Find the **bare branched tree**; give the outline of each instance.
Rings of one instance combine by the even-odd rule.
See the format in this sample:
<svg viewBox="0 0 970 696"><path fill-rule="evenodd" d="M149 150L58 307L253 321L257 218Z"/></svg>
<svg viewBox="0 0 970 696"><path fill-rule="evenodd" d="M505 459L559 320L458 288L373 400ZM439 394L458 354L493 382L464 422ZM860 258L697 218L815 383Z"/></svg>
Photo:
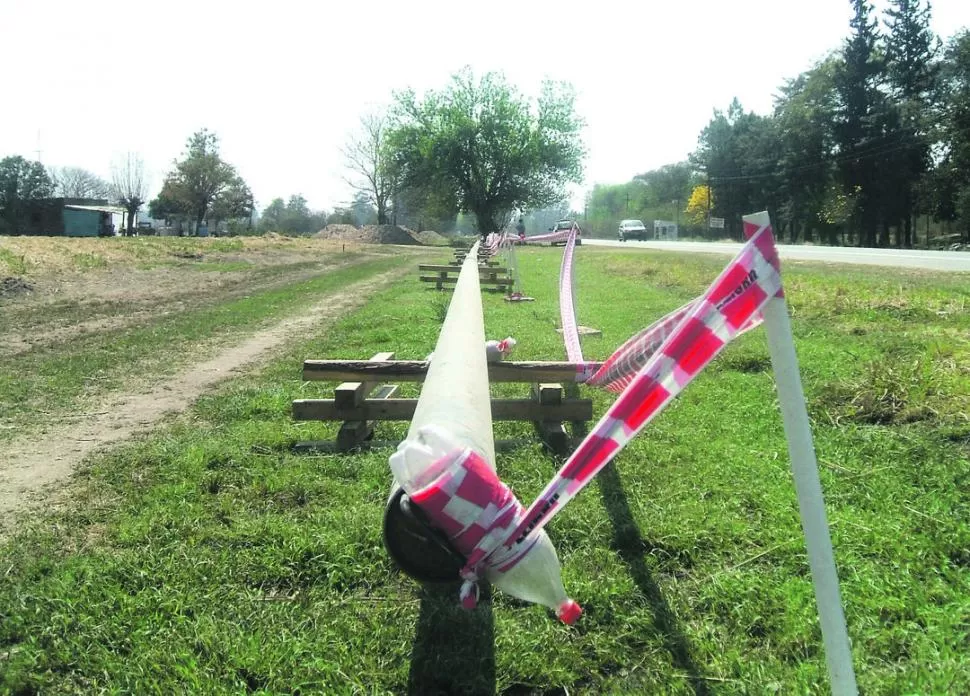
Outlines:
<svg viewBox="0 0 970 696"><path fill-rule="evenodd" d="M50 169L50 176L55 186L55 193L58 197L81 199L107 199L112 197L112 187L108 182L95 174L85 169L77 167L63 167Z"/></svg>
<svg viewBox="0 0 970 696"><path fill-rule="evenodd" d="M342 150L348 170L353 174L344 180L366 198L377 210L378 224L387 224L390 202L396 190L396 183L389 167L389 160L386 155L386 135L388 131L388 119L385 113L370 113L362 116L360 129L351 136Z"/></svg>
<svg viewBox="0 0 970 696"><path fill-rule="evenodd" d="M130 152L115 163L112 168L112 180L115 198L126 210L127 223L125 227L127 236L134 234L135 216L142 205L146 202L148 183L145 175L143 159L138 155Z"/></svg>

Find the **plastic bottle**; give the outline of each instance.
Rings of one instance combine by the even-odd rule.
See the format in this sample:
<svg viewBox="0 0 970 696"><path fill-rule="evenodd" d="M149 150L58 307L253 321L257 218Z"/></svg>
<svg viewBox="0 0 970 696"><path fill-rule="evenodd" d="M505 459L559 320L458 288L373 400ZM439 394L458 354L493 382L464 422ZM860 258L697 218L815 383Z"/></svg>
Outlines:
<svg viewBox="0 0 970 696"><path fill-rule="evenodd" d="M581 606L567 595L561 579L561 567L555 547L544 530L535 535L535 542L516 564L506 570L499 570L502 566L500 561L486 570L486 577L494 585L503 591L522 600L546 606L554 611L562 622L571 625L578 619L582 612Z"/></svg>
<svg viewBox="0 0 970 696"><path fill-rule="evenodd" d="M402 443L390 459L390 465L396 479L412 499L425 513L435 527L446 534L456 550L468 559L485 536L500 541L517 526L523 513L521 504L495 473L491 465L472 449L460 446L445 432L433 425L419 428L417 438ZM501 546L489 556L463 588L462 603L468 608L473 607L477 598L474 575L481 573L500 590L523 600L549 607L563 623L573 624L581 614L581 607L567 596L561 580L561 568L555 548L545 531L541 530L529 539L525 548L506 549ZM467 493L470 480L477 484L473 493ZM463 483L463 497L455 494ZM470 589L476 593L474 597L467 596Z"/></svg>
<svg viewBox="0 0 970 696"><path fill-rule="evenodd" d="M516 344L516 340L512 337L508 337L500 341L496 340L492 340L486 341L485 347L486 353L486 362L499 362L509 355ZM434 351L426 356L425 360L430 362L434 355Z"/></svg>
<svg viewBox="0 0 970 696"><path fill-rule="evenodd" d="M486 341L486 358L487 362L499 362L509 355L516 344L515 338L508 337L500 341L494 340Z"/></svg>

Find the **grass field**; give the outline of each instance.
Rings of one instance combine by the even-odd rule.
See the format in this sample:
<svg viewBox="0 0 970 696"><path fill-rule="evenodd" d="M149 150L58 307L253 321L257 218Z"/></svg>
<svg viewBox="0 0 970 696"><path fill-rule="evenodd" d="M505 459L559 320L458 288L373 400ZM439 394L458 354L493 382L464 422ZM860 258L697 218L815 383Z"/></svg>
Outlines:
<svg viewBox="0 0 970 696"><path fill-rule="evenodd" d="M501 693L505 694L820 693L827 689L824 655L764 335L760 329L740 338L550 524L568 591L586 610L576 627L561 626L544 610L496 593L471 614L457 608L457 586L420 588L392 567L381 544L381 518L389 486L386 449L353 455L296 455L290 449L298 441L334 437L337 425L291 422L291 400L325 395L328 385L300 382L304 358L362 358L390 349L400 358L421 358L433 349L445 297L411 278L384 292L356 314L291 346L263 370L230 383L165 430L91 461L79 477L76 505L31 522L0 551L0 693ZM866 694L970 693L970 282L967 277L793 265L783 269L824 488L858 679ZM702 291L724 261L582 247L576 265L579 321L604 332L583 342L587 358L602 358L635 331ZM519 254L522 279L536 303L511 305L492 293L483 296L488 337L515 336L518 359L560 359L564 351L556 329L559 250L528 249ZM494 435L533 442L498 457L498 471L527 504L560 465L540 449L527 425L497 423ZM406 424L381 424L378 439L402 437ZM611 401L608 394L589 391L598 417Z"/></svg>

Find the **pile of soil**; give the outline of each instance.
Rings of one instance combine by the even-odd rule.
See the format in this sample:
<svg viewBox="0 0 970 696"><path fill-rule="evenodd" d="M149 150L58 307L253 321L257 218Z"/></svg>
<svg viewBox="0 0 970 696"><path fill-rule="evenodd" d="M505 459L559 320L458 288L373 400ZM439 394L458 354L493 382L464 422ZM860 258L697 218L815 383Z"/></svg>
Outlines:
<svg viewBox="0 0 970 696"><path fill-rule="evenodd" d="M33 286L28 283L23 279L18 277L5 277L0 280L0 297L13 296L29 292L33 290Z"/></svg>
<svg viewBox="0 0 970 696"><path fill-rule="evenodd" d="M327 239L336 239L371 244L418 245L423 244L417 234L407 228L391 225L369 225L358 228L351 225L333 224L326 227L317 233L317 237Z"/></svg>
<svg viewBox="0 0 970 696"><path fill-rule="evenodd" d="M418 240L423 244L429 246L445 246L449 245L449 239L434 231L427 230L416 233Z"/></svg>

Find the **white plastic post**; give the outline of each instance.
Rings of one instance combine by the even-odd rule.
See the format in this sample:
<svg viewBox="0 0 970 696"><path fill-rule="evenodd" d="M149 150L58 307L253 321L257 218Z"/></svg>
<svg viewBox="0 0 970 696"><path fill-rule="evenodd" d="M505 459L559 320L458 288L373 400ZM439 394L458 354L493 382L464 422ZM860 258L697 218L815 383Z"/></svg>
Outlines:
<svg viewBox="0 0 970 696"><path fill-rule="evenodd" d="M483 317L477 257L479 242L468 253L462 266L446 317L441 329L416 407L407 438L411 440L417 437L418 429L425 425L433 424L445 430L459 443L473 448L486 459L494 471L495 459Z"/></svg>
<svg viewBox="0 0 970 696"><path fill-rule="evenodd" d="M853 696L858 693L846 623L841 600L838 578L825 510L817 463L786 303L783 297L775 297L767 303L763 311L765 327L784 425L802 524L818 608L832 693L841 696ZM745 221L761 227L770 224L767 211L743 217Z"/></svg>

